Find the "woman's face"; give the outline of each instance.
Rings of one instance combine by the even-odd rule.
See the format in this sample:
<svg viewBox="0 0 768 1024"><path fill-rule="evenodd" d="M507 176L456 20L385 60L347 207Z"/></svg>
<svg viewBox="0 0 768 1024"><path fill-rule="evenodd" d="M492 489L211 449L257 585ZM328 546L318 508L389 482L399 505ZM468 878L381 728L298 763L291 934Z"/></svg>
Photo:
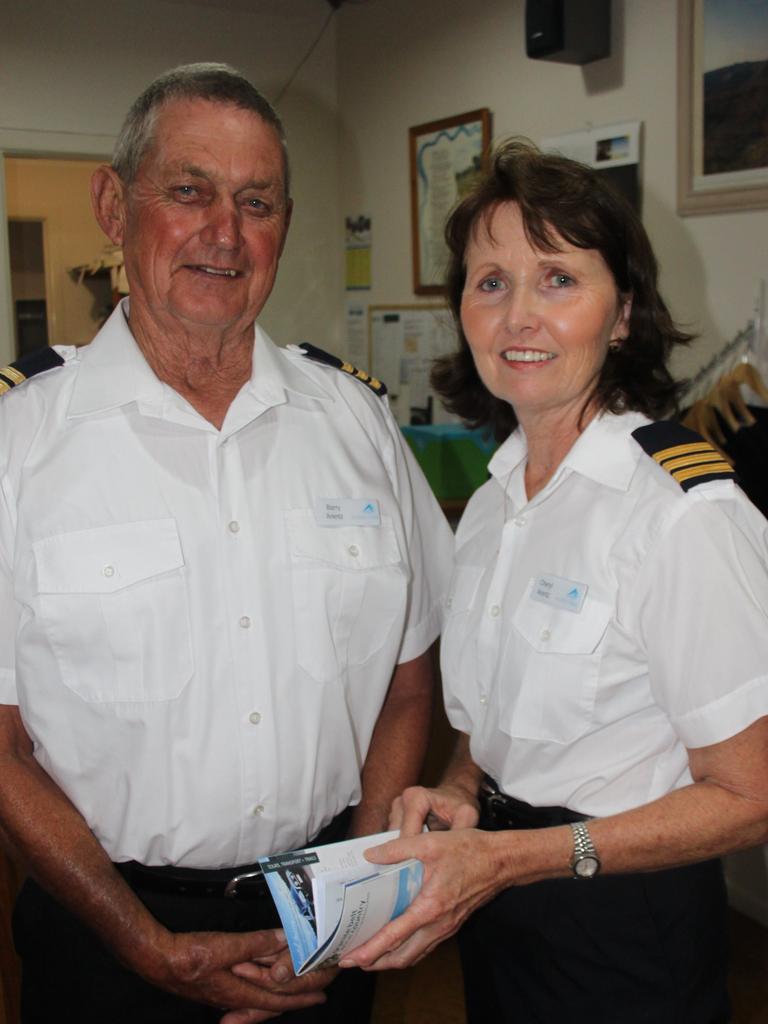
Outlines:
<svg viewBox="0 0 768 1024"><path fill-rule="evenodd" d="M480 219L466 251L466 280L461 303L461 322L479 374L486 388L496 397L510 403L524 427L542 417L554 424L576 427L586 399L591 394L608 352L609 341L627 338L631 300L621 298L612 275L599 251L574 248L553 231L553 241L560 251L546 252L533 248L527 238L518 204L510 202L498 206L487 225Z"/></svg>

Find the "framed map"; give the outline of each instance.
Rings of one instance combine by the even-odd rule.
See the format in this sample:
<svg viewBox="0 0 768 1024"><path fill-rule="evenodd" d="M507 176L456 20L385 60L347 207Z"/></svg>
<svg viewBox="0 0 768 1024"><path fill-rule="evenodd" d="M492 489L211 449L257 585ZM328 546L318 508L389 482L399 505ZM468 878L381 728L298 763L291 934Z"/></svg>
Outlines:
<svg viewBox="0 0 768 1024"><path fill-rule="evenodd" d="M443 234L448 215L459 200L469 191L488 162L490 139L490 110L483 109L409 128L413 267L413 285L415 294L442 294L448 255Z"/></svg>

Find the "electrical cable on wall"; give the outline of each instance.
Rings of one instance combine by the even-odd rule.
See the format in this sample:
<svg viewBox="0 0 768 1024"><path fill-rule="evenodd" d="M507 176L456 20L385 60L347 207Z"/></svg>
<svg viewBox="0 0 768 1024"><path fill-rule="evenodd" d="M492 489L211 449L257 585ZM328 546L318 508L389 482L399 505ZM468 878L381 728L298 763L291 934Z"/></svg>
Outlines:
<svg viewBox="0 0 768 1024"><path fill-rule="evenodd" d="M337 0L336 4L332 4L331 9L324 22L318 34L290 76L273 101L273 105L277 107L304 65L312 54L324 36L329 25L332 19L343 2L343 0Z"/></svg>
<svg viewBox="0 0 768 1024"><path fill-rule="evenodd" d="M325 34L328 27L333 17L340 8L346 3L359 4L367 2L367 0L328 0L331 9L317 36L299 62L295 69L291 74L285 84L280 90L272 103L276 108L287 92L302 68L319 44Z"/></svg>

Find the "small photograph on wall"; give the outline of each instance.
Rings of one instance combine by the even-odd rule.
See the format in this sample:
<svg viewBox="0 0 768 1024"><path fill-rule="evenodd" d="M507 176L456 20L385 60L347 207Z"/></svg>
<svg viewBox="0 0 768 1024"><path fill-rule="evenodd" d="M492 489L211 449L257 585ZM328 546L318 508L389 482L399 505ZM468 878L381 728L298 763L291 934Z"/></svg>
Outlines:
<svg viewBox="0 0 768 1024"><path fill-rule="evenodd" d="M635 121L608 125L543 138L540 147L546 152L556 153L584 163L598 171L605 180L630 203L637 212L641 212L640 168L641 122Z"/></svg>

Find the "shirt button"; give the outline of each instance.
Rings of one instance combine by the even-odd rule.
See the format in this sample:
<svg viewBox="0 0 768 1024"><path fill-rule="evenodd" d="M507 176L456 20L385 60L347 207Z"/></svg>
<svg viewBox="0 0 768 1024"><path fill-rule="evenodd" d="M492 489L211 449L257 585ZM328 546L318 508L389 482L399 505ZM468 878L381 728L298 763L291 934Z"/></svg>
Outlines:
<svg viewBox="0 0 768 1024"><path fill-rule="evenodd" d="M357 557L360 553L358 545L353 544L348 547L348 553L353 557Z"/></svg>
<svg viewBox="0 0 768 1024"><path fill-rule="evenodd" d="M453 601L452 597L448 597L446 601L446 606L447 610L452 608Z"/></svg>
<svg viewBox="0 0 768 1024"><path fill-rule="evenodd" d="M261 723L262 716L259 712L255 711L249 715L249 722L255 725Z"/></svg>
<svg viewBox="0 0 768 1024"><path fill-rule="evenodd" d="M514 524L519 527L522 527L526 525L526 518L523 516L519 516L514 519Z"/></svg>
<svg viewBox="0 0 768 1024"><path fill-rule="evenodd" d="M490 616L495 618L499 616L501 612L501 607L497 604L495 604L490 607L489 612Z"/></svg>
<svg viewBox="0 0 768 1024"><path fill-rule="evenodd" d="M263 814L265 809L263 805L259 804L254 807L251 814L255 817L259 817Z"/></svg>
<svg viewBox="0 0 768 1024"><path fill-rule="evenodd" d="M543 629L540 634L541 641L548 641L551 637L551 632L547 629Z"/></svg>
<svg viewBox="0 0 768 1024"><path fill-rule="evenodd" d="M241 628L245 629L249 629L251 625L251 621L250 617L246 616L242 616L239 620L239 624Z"/></svg>
<svg viewBox="0 0 768 1024"><path fill-rule="evenodd" d="M240 527L240 523L234 520L228 523L228 527L229 531L233 534L239 533Z"/></svg>
<svg viewBox="0 0 768 1024"><path fill-rule="evenodd" d="M108 565L103 568L102 572L105 577L110 578L115 575L115 569L112 565Z"/></svg>
<svg viewBox="0 0 768 1024"><path fill-rule="evenodd" d="M479 700L480 704L482 705L486 705L488 699L486 694L481 694Z"/></svg>

